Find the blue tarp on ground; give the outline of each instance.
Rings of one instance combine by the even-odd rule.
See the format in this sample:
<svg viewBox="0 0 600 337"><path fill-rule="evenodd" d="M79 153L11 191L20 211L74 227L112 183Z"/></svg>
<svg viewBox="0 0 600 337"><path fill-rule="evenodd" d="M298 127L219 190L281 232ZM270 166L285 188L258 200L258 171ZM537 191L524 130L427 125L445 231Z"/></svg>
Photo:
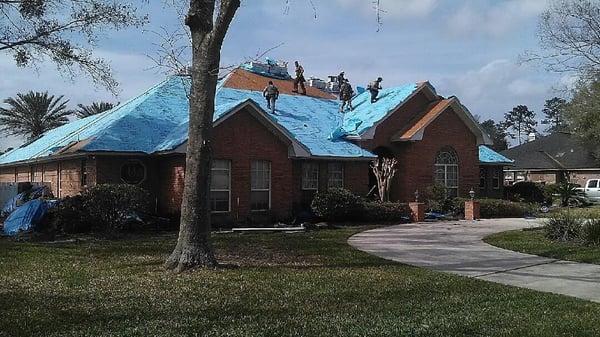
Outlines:
<svg viewBox="0 0 600 337"><path fill-rule="evenodd" d="M40 223L49 208L49 204L47 201L40 199L34 199L22 205L12 212L5 221L3 231L5 235L13 236L18 234L20 232L25 232L34 229L36 225Z"/></svg>

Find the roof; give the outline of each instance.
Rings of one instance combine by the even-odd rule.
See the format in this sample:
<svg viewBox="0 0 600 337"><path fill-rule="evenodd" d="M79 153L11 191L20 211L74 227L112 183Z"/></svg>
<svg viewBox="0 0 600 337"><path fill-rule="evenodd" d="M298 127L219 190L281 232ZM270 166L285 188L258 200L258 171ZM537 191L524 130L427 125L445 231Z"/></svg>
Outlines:
<svg viewBox="0 0 600 337"><path fill-rule="evenodd" d="M349 140L349 136L360 135L381 123L417 92L423 90L429 99L440 99L433 88L426 82L381 89L378 102L371 104L369 92L360 94L353 99L354 111L343 114L338 112L339 103L331 94L307 86L307 96L292 93L292 81L267 77L241 69L237 69L218 83L215 104L214 122L217 124L240 111L249 111L278 135L286 137L293 147L292 155L298 157L336 158L347 159L370 159L376 156ZM190 78L186 76L172 76L151 88L137 97L103 113L74 121L45 133L42 137L0 156L0 165L41 159L49 156L90 152L110 152L152 154L179 151L187 140ZM261 92L269 80L273 80L280 90L276 115L267 112L267 103ZM421 129L439 114L435 108L411 126L407 125L408 131ZM472 118L466 109L462 109L464 122L469 123ZM461 106L455 98L450 101Z"/></svg>
<svg viewBox="0 0 600 337"><path fill-rule="evenodd" d="M0 157L0 165L44 158L51 155L79 152L132 152L149 154L173 150L187 141L188 121L188 104L189 78L184 76L172 76L146 91L139 96L108 111L72 122L47 132L37 140L8 152ZM336 101L308 96L282 94L277 102L278 115L274 116L266 112L266 102L262 96L262 91L239 90L228 87L231 83L226 79L219 87L216 98L214 120L218 120L237 107L249 100L253 101L261 111L263 116L281 127L313 156L349 158L375 158L373 154L348 141L329 139L329 133L341 123L342 119Z"/></svg>
<svg viewBox="0 0 600 337"><path fill-rule="evenodd" d="M339 138L347 136L359 136L364 132L383 120L405 102L406 102L411 95L416 92L419 87L416 83L414 84L409 84L397 87L391 87L380 90L377 102L371 104L371 94L367 91L356 96L352 101L353 111L345 113L343 123L333 132L334 138Z"/></svg>
<svg viewBox="0 0 600 337"><path fill-rule="evenodd" d="M515 164L515 169L528 170L570 170L581 169L600 168L600 164L595 159L590 151L578 141L576 137L568 133L562 132L557 132L550 135L538 138L537 140L520 145L501 152L503 155L514 160Z"/></svg>
<svg viewBox="0 0 600 337"><path fill-rule="evenodd" d="M274 85L278 88L280 94L285 94L294 95L293 91L293 82L294 81L263 76L240 68L234 70L224 79L223 84L224 87L235 89L249 90L262 92L268 84L268 81L273 81ZM306 90L307 96L312 97L331 99L335 99L336 97L330 93L312 87L306 86Z"/></svg>
<svg viewBox="0 0 600 337"><path fill-rule="evenodd" d="M513 165L514 161L508 158L488 147L484 145L479 145L479 160L480 164L495 165Z"/></svg>

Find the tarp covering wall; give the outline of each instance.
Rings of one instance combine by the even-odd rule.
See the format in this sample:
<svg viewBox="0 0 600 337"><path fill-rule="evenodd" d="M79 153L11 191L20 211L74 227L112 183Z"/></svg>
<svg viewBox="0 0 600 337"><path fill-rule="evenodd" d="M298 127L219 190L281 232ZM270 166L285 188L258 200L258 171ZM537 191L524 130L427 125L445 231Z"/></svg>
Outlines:
<svg viewBox="0 0 600 337"><path fill-rule="evenodd" d="M34 199L22 205L12 212L5 221L3 231L5 235L13 236L19 233L34 229L36 225L40 223L49 208L49 203L42 199Z"/></svg>

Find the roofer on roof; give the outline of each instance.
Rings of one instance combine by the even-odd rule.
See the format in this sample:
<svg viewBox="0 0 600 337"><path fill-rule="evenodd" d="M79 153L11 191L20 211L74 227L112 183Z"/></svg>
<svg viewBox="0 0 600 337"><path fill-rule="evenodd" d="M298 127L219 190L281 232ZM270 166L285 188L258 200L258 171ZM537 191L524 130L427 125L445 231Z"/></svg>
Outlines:
<svg viewBox="0 0 600 337"><path fill-rule="evenodd" d="M348 79L345 79L340 89L340 98L342 102L340 106L340 112L344 112L345 108L346 104L351 112L353 109L351 100L352 100L353 93L354 93L351 85L350 84Z"/></svg>
<svg viewBox="0 0 600 337"><path fill-rule="evenodd" d="M295 76L294 83L294 90L291 92L298 93L298 84L302 90L301 94L306 96L306 91L305 84L304 84L306 81L304 77L304 70L302 66L297 62L299 61L295 61L295 68L296 66L295 72L296 78Z"/></svg>
<svg viewBox="0 0 600 337"><path fill-rule="evenodd" d="M342 86L345 82L345 77L344 79L345 72L343 71L341 71L339 75L337 77L337 82L339 87L340 93L340 100L341 98L341 88Z"/></svg>
<svg viewBox="0 0 600 337"><path fill-rule="evenodd" d="M263 95L266 99L267 100L267 104L268 110L269 108L274 115L275 113L275 103L278 98L279 94L279 92L278 88L274 85L273 81L269 81L267 86L265 87L263 91Z"/></svg>
<svg viewBox="0 0 600 337"><path fill-rule="evenodd" d="M369 84L367 88L370 91L371 95L371 103L375 103L377 101L378 97L379 90L383 89L382 88L380 84L382 82L382 78L378 76L377 80L374 81Z"/></svg>

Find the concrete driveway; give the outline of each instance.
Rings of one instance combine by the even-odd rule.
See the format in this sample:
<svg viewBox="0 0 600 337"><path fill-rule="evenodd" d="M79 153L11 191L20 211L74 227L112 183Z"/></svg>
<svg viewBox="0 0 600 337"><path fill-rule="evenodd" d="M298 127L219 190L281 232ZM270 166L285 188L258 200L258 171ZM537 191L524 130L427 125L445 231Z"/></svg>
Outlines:
<svg viewBox="0 0 600 337"><path fill-rule="evenodd" d="M358 249L383 258L407 264L514 286L571 296L600 303L600 265L587 264L563 261L501 249L487 244L482 241L485 236L495 233L509 230L541 226L538 220L512 219L495 219L473 222L463 221L430 223L406 224L366 231L353 236L348 240L349 244Z"/></svg>

